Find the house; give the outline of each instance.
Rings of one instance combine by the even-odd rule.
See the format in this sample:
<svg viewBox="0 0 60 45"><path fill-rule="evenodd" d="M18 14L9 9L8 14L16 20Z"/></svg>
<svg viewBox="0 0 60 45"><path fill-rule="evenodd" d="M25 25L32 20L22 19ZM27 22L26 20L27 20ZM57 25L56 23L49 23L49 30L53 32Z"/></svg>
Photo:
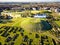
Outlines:
<svg viewBox="0 0 60 45"><path fill-rule="evenodd" d="M36 10L40 10L40 7L36 7L35 6Z"/></svg>
<svg viewBox="0 0 60 45"><path fill-rule="evenodd" d="M56 8L55 10L56 14L57 12L60 17L60 8Z"/></svg>
<svg viewBox="0 0 60 45"><path fill-rule="evenodd" d="M21 8L19 7L15 7L11 8L11 10L19 10Z"/></svg>
<svg viewBox="0 0 60 45"><path fill-rule="evenodd" d="M31 8L34 10L36 10L36 8Z"/></svg>
<svg viewBox="0 0 60 45"><path fill-rule="evenodd" d="M56 12L60 13L58 12L60 12L60 8L56 8L55 11Z"/></svg>
<svg viewBox="0 0 60 45"><path fill-rule="evenodd" d="M36 18L46 18L46 14L37 14L33 16Z"/></svg>
<svg viewBox="0 0 60 45"><path fill-rule="evenodd" d="M49 10L47 11L51 12L51 8L49 7L44 7L44 10Z"/></svg>
<svg viewBox="0 0 60 45"><path fill-rule="evenodd" d="M21 17L21 16L20 12L12 12L8 11L4 11L0 14L2 15L6 15L10 17L10 16L14 18L16 18Z"/></svg>
<svg viewBox="0 0 60 45"><path fill-rule="evenodd" d="M33 10L31 6L29 9L29 10Z"/></svg>

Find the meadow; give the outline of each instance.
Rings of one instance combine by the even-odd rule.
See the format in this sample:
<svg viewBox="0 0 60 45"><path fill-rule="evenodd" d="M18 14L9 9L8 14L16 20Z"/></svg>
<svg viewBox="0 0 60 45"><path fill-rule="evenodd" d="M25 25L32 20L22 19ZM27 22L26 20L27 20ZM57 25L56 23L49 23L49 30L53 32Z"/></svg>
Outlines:
<svg viewBox="0 0 60 45"><path fill-rule="evenodd" d="M56 42L57 38L54 36L49 32L51 30L45 30L47 31L41 30L41 23L40 25L41 20L47 21L46 20L45 18L33 18L29 17L25 18L21 17L19 18L15 18L8 20L7 19L5 23L0 23L0 45L57 45Z"/></svg>

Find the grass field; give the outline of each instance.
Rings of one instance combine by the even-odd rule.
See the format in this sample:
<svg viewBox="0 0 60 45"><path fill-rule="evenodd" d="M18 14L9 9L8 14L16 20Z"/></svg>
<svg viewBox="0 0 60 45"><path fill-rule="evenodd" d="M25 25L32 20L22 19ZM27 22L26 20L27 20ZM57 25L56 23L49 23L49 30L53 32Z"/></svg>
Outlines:
<svg viewBox="0 0 60 45"><path fill-rule="evenodd" d="M60 27L60 21L55 21L58 26Z"/></svg>
<svg viewBox="0 0 60 45"><path fill-rule="evenodd" d="M49 31L43 31L43 32L39 28L40 27L40 22L41 20L46 20L42 18L30 18L29 16L28 18L14 18L10 20L11 22L7 22L7 23L0 23L0 43L2 43L2 45L7 44L7 45L13 45L13 44L10 43L14 43L14 45L20 45L21 44L22 45L22 44L25 44L25 45L41 45L44 44L44 45L54 45L56 43L54 42L56 40L58 39L54 36ZM15 35L18 34L18 37L15 40L13 40ZM27 38L27 41L24 41L24 37L27 35L28 38ZM3 34L6 33L9 34L8 36L5 37ZM38 30L40 30L41 32L38 32L38 31L32 31L32 30L36 30L38 28ZM7 39L10 40L9 42L6 42ZM12 38L12 39L8 39L8 37ZM11 31L11 28L13 31ZM21 27L23 28L21 29ZM54 41L52 39L54 39ZM14 30L16 30L14 31ZM5 32L5 31L7 31ZM17 31L15 32L15 31ZM1 32L3 32L1 33ZM31 41L31 40L33 40ZM4 27L3 27L4 26ZM1 28L2 27L2 28ZM9 28L8 28L9 27ZM13 29L12 28L13 28ZM51 37L52 36L52 37ZM26 39L25 39L26 40Z"/></svg>

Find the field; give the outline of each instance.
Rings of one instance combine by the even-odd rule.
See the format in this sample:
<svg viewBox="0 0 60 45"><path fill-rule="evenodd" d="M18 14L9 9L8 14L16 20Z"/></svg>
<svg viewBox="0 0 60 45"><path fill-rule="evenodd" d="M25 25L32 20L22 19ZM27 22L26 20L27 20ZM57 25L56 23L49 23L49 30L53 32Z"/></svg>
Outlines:
<svg viewBox="0 0 60 45"><path fill-rule="evenodd" d="M58 26L60 27L60 21L55 21Z"/></svg>
<svg viewBox="0 0 60 45"><path fill-rule="evenodd" d="M6 19L4 23L0 23L0 45L2 44L3 45L56 45L56 42L57 38L50 33L50 32L46 30L46 31L43 30L42 32L41 27L41 23L40 25L41 20L45 20L44 21L47 19L43 18L32 18L29 17L25 18L14 18L10 20L9 21L8 19L6 23Z"/></svg>

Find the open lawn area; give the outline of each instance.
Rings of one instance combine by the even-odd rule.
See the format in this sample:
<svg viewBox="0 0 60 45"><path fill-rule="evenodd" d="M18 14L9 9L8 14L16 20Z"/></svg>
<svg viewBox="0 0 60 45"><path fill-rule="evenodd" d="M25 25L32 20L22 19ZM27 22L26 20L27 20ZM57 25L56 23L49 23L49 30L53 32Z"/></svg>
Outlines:
<svg viewBox="0 0 60 45"><path fill-rule="evenodd" d="M55 21L58 26L60 27L60 21Z"/></svg>
<svg viewBox="0 0 60 45"><path fill-rule="evenodd" d="M43 32L43 31L39 29L41 28L41 23L40 25L41 20L45 20L44 21L47 19L43 18L32 18L28 17L26 18L14 18L8 21L11 21L9 22L7 21L6 23L0 23L0 44L5 45L3 44L10 45L24 45L22 44L29 45L55 45L56 43L56 41L54 41L58 39L57 38L51 34L48 30ZM38 31L42 31L40 32ZM35 31L34 32L34 30L35 30Z"/></svg>
<svg viewBox="0 0 60 45"><path fill-rule="evenodd" d="M24 22L28 21L29 23L29 21L34 22L39 22L41 20L46 20L43 18L32 18L29 17L25 18L14 18L10 20L6 20L8 21L5 23L0 23L1 26L4 26L2 25L7 26L20 26L21 22L26 21Z"/></svg>
<svg viewBox="0 0 60 45"><path fill-rule="evenodd" d="M14 45L26 44L26 45L29 45L30 44L30 40L31 40L31 45L34 45L35 44L35 45L40 45L40 42L41 44L45 44L46 45L46 44L53 45L56 44L56 42L54 42L56 40L56 37L53 36L52 34L49 33L50 32L38 33L38 32L30 32L30 31L26 31L26 30L21 29L20 27L10 27L8 26L7 28L5 25L4 27L0 28L0 43L2 43L2 45L7 44L7 45L14 43ZM53 37L51 38L51 36ZM49 34L49 35L46 35ZM1 31L3 31L1 32ZM55 40L53 41L53 40ZM43 43L43 42L45 42ZM16 29L17 29L17 30Z"/></svg>

